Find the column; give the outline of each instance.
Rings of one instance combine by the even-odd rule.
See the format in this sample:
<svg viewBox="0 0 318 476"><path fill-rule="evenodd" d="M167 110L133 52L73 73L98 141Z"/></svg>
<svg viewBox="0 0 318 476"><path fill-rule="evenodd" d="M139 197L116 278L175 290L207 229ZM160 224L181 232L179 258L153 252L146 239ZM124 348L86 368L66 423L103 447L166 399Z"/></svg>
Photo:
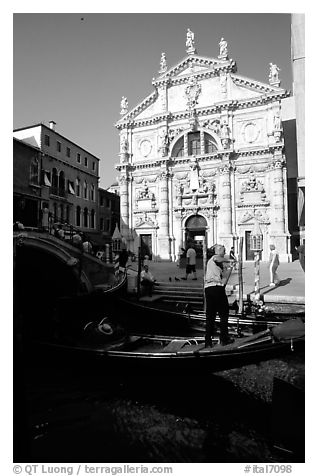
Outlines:
<svg viewBox="0 0 318 476"><path fill-rule="evenodd" d="M128 241L130 233L129 224L129 184L130 180L128 176L127 177L126 172L120 176L119 180L120 186L120 203L121 221L121 225L120 227L122 236Z"/></svg>
<svg viewBox="0 0 318 476"><path fill-rule="evenodd" d="M170 260L171 258L170 248L169 231L169 185L168 187L169 174L167 171L163 171L159 177L160 181L160 205L159 211L160 215L159 220L159 235L158 239L159 243L159 255L161 259Z"/></svg>
<svg viewBox="0 0 318 476"><path fill-rule="evenodd" d="M280 260L283 262L288 262L291 258L288 245L289 233L286 233L285 218L285 208L284 185L284 162L283 157L280 151L274 153L274 158L270 166L271 200L271 219L270 242L274 244L280 256Z"/></svg>
<svg viewBox="0 0 318 476"><path fill-rule="evenodd" d="M218 211L219 219L219 239L226 248L228 252L233 243L232 224L231 187L230 168L229 164L224 166L219 168L219 178L220 182L219 193L219 213Z"/></svg>

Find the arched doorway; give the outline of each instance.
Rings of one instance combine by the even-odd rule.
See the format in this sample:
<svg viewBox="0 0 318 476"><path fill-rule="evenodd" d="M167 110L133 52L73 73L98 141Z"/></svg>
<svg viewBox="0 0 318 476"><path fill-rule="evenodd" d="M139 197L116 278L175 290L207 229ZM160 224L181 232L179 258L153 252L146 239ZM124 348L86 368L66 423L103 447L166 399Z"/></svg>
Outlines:
<svg viewBox="0 0 318 476"><path fill-rule="evenodd" d="M193 243L197 252L197 256L201 258L203 251L203 241L206 233L207 225L207 221L203 216L199 215L193 215L188 218L185 224L185 246L189 240Z"/></svg>

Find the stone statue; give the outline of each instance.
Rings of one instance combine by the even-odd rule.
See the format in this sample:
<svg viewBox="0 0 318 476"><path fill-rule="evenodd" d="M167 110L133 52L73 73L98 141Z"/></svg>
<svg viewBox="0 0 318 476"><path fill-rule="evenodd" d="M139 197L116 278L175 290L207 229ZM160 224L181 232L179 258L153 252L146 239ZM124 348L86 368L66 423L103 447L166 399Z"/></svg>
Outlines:
<svg viewBox="0 0 318 476"><path fill-rule="evenodd" d="M228 139L229 137L229 130L227 122L224 120L221 126L221 138L224 139Z"/></svg>
<svg viewBox="0 0 318 476"><path fill-rule="evenodd" d="M280 115L277 111L274 115L273 120L273 125L274 131L280 131L281 129L281 120Z"/></svg>
<svg viewBox="0 0 318 476"><path fill-rule="evenodd" d="M125 136L121 136L120 143L120 152L123 153L127 153L128 151L128 141L126 137Z"/></svg>
<svg viewBox="0 0 318 476"><path fill-rule="evenodd" d="M120 114L123 115L127 113L128 109L128 101L126 97L122 96L121 102L120 107L121 105L121 109Z"/></svg>
<svg viewBox="0 0 318 476"><path fill-rule="evenodd" d="M228 54L228 50L227 41L222 37L219 43L220 51L219 56L227 56Z"/></svg>
<svg viewBox="0 0 318 476"><path fill-rule="evenodd" d="M166 56L164 52L162 52L161 57L160 64L160 68L159 73L163 73L167 71L167 67Z"/></svg>
<svg viewBox="0 0 318 476"><path fill-rule="evenodd" d="M151 198L149 192L148 184L145 180L143 183L143 188L139 193L139 199L142 199Z"/></svg>
<svg viewBox="0 0 318 476"><path fill-rule="evenodd" d="M191 50L194 49L194 34L188 27L187 31L186 46L187 50Z"/></svg>
<svg viewBox="0 0 318 476"><path fill-rule="evenodd" d="M276 64L270 63L269 62L270 69L269 76L269 80L271 83L280 81L279 80L279 72L280 70Z"/></svg>
<svg viewBox="0 0 318 476"><path fill-rule="evenodd" d="M167 150L168 142L168 136L165 130L163 129L161 129L158 136L158 150L162 152L163 155L165 155Z"/></svg>

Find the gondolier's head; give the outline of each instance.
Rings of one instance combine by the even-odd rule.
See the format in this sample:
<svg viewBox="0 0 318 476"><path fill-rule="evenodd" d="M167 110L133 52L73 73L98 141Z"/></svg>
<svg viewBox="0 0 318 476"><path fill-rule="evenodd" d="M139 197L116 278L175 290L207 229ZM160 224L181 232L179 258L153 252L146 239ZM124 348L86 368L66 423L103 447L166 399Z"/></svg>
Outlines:
<svg viewBox="0 0 318 476"><path fill-rule="evenodd" d="M215 255L218 255L224 257L225 253L225 247L223 245L217 244L215 246L214 244L214 249Z"/></svg>

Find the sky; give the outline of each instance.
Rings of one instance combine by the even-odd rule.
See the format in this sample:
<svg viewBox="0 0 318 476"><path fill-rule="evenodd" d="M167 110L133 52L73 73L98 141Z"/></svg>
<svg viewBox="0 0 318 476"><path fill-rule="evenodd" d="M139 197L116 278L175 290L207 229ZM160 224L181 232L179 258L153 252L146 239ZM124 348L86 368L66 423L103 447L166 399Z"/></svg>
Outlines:
<svg viewBox="0 0 318 476"><path fill-rule="evenodd" d="M229 56L237 62L238 74L268 83L269 62L276 63L281 70L281 87L292 90L290 39L290 15L285 13L84 13L13 13L13 129L43 122L47 124L53 119L56 123L56 131L100 158L100 186L106 188L114 182L117 174L114 166L118 162L119 144L118 132L114 125L120 118L120 101L122 96L128 97L129 109L135 106L153 91L152 78L158 76L161 53L166 52L168 68L175 65L186 56L185 44L187 27L194 31L196 48L199 55L212 58L218 55L220 38L224 37L228 43Z"/></svg>

